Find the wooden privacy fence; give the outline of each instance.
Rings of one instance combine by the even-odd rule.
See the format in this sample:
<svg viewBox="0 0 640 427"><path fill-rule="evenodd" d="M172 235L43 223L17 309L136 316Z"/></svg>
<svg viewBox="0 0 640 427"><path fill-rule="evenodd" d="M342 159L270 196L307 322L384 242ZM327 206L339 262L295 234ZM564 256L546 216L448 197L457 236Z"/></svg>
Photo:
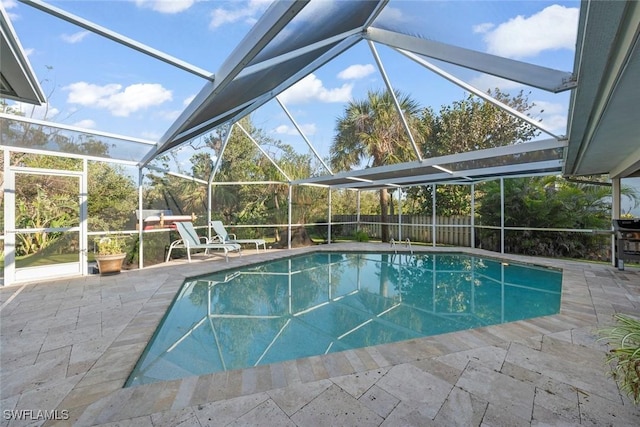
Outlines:
<svg viewBox="0 0 640 427"><path fill-rule="evenodd" d="M402 240L409 239L413 242L433 243L433 237L432 216L424 215L402 215L402 229L399 230L399 220L397 215L389 215L388 220L390 236L398 241L401 234ZM460 246L471 246L471 216L436 216L435 240L437 244L442 244ZM334 235L351 236L358 229L367 233L370 238L380 239L381 235L380 215L360 215L359 228L357 223L358 215L332 215L332 229Z"/></svg>

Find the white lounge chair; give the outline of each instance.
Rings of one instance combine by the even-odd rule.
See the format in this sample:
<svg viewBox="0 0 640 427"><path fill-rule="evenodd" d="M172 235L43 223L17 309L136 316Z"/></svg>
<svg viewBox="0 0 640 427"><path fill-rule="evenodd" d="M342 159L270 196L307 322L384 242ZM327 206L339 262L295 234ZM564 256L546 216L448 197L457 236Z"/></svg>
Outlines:
<svg viewBox="0 0 640 427"><path fill-rule="evenodd" d="M235 234L228 234L222 222L220 221L211 221L210 224L216 234L213 240L223 243L248 244L255 244L257 252L259 249L261 245L266 253L266 241L262 239L237 239Z"/></svg>
<svg viewBox="0 0 640 427"><path fill-rule="evenodd" d="M169 261L172 250L176 248L186 249L187 253L188 261L191 262L191 256L190 251L196 249L205 249L205 254L207 254L209 249L220 249L224 251L226 261L228 262L228 251L238 251L240 254L241 248L239 244L233 243L209 242L207 238L199 236L196 231L191 222L176 222L176 228L182 238L171 243L166 260L167 263Z"/></svg>

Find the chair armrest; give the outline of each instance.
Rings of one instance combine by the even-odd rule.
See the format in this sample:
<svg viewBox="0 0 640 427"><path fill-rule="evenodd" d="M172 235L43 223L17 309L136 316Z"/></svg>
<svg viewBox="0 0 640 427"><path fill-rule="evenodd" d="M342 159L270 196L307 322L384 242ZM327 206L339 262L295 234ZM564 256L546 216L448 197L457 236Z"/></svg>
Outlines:
<svg viewBox="0 0 640 427"><path fill-rule="evenodd" d="M220 235L214 235L216 236L212 236L210 240L210 243L224 243L224 241Z"/></svg>
<svg viewBox="0 0 640 427"><path fill-rule="evenodd" d="M183 240L181 239L179 239L174 241L170 244L170 248L174 248L178 246L183 245Z"/></svg>
<svg viewBox="0 0 640 427"><path fill-rule="evenodd" d="M228 233L228 237L232 240L236 240L237 238L236 234L234 233Z"/></svg>

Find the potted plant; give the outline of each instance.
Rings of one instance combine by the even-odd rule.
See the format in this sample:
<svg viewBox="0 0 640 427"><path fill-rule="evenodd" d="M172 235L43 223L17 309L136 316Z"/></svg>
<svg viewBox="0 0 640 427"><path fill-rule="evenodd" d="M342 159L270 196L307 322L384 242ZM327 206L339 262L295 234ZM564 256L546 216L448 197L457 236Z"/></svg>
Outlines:
<svg viewBox="0 0 640 427"><path fill-rule="evenodd" d="M111 236L107 235L96 240L96 253L95 258L97 262L99 271L101 275L110 274L116 274L121 271L123 262L126 255L125 247L126 243L125 238L118 236Z"/></svg>

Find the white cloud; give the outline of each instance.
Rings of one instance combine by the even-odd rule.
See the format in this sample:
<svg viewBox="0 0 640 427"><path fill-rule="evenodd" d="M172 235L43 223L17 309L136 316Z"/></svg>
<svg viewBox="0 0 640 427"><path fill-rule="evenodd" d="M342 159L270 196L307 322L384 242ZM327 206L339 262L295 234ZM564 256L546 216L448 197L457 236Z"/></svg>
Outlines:
<svg viewBox="0 0 640 427"><path fill-rule="evenodd" d="M196 95L194 94L184 99L183 104L185 107L189 105L195 98Z"/></svg>
<svg viewBox="0 0 640 427"><path fill-rule="evenodd" d="M159 141L162 136L162 134L156 132L150 131L143 131L140 133L140 137L151 141Z"/></svg>
<svg viewBox="0 0 640 427"><path fill-rule="evenodd" d="M15 0L0 0L0 3L5 10L9 9L14 8L17 6L17 1Z"/></svg>
<svg viewBox="0 0 640 427"><path fill-rule="evenodd" d="M495 25L491 23L484 23L482 24L474 25L471 30L475 33L481 33L481 34L489 32L491 29L495 27Z"/></svg>
<svg viewBox="0 0 640 427"><path fill-rule="evenodd" d="M280 99L286 104L299 104L315 100L328 103L335 102L345 102L350 101L353 85L349 83L337 88L329 89L324 87L322 81L313 74L310 74L288 89L280 95Z"/></svg>
<svg viewBox="0 0 640 427"><path fill-rule="evenodd" d="M170 121L174 121L179 117L182 112L182 110L173 110L169 111L163 111L158 114L162 117L162 118Z"/></svg>
<svg viewBox="0 0 640 427"><path fill-rule="evenodd" d="M300 135L296 128L293 126L285 125L281 125L274 129L275 133L283 135ZM317 131L317 127L315 123L310 123L306 124L299 124L302 131L305 135L314 135Z"/></svg>
<svg viewBox="0 0 640 427"><path fill-rule="evenodd" d="M532 101L535 106L533 111L540 112L539 114L542 119L542 125L547 129L558 134L565 134L567 130L567 125L568 107L562 104L545 101Z"/></svg>
<svg viewBox="0 0 640 427"><path fill-rule="evenodd" d="M380 14L378 20L387 24L394 24L403 23L409 20L403 15L401 10L397 8L389 6L386 6Z"/></svg>
<svg viewBox="0 0 640 427"><path fill-rule="evenodd" d="M195 0L135 0L135 2L138 7L151 9L157 12L168 14L174 14L179 13L190 8L195 2Z"/></svg>
<svg viewBox="0 0 640 427"><path fill-rule="evenodd" d="M362 78L375 72L375 67L371 64L356 64L348 67L342 71L338 74L338 78L345 80L353 80Z"/></svg>
<svg viewBox="0 0 640 427"><path fill-rule="evenodd" d="M27 117L40 120L51 119L60 113L60 112L57 108L53 107L47 103L37 106L30 104L20 102L16 102L10 106L23 113Z"/></svg>
<svg viewBox="0 0 640 427"><path fill-rule="evenodd" d="M27 57L28 57L34 53L35 51L35 49L33 48L27 48L29 49L24 49L24 52Z"/></svg>
<svg viewBox="0 0 640 427"><path fill-rule="evenodd" d="M16 7L17 5L17 1L15 0L0 0L0 3L4 9L10 19L10 20L14 21L18 19L19 19L19 15L18 15L9 11L12 9Z"/></svg>
<svg viewBox="0 0 640 427"><path fill-rule="evenodd" d="M486 93L489 89L493 90L498 87L501 91L506 91L523 87L525 86L521 83L515 82L498 77L486 74L482 74L470 80L469 83L476 88Z"/></svg>
<svg viewBox="0 0 640 427"><path fill-rule="evenodd" d="M84 38L90 34L88 31L81 31L73 34L64 34L61 36L62 40L68 43L73 44L78 43L84 39Z"/></svg>
<svg viewBox="0 0 640 427"><path fill-rule="evenodd" d="M220 7L213 10L211 14L210 28L214 29L226 24L242 21L251 25L257 21L257 15L264 11L272 2L272 0L250 0L249 2L243 3L243 7L233 9L229 9ZM242 2L233 2L234 5Z"/></svg>
<svg viewBox="0 0 640 427"><path fill-rule="evenodd" d="M69 91L67 102L84 106L105 109L111 112L115 116L127 117L131 113L161 104L172 99L172 93L158 84L143 83L141 84L134 84L122 89L122 85L116 84L109 84L104 86L100 86L83 82L77 82L63 88Z"/></svg>
<svg viewBox="0 0 640 427"><path fill-rule="evenodd" d="M77 122L72 125L82 128L91 129L95 129L96 125L95 121L90 119L85 119Z"/></svg>
<svg viewBox="0 0 640 427"><path fill-rule="evenodd" d="M518 16L500 25L485 34L484 39L488 46L487 52L494 54L512 58L521 58L534 56L545 50L574 49L575 47L579 10L578 8L569 8L558 5L552 5L529 17Z"/></svg>
<svg viewBox="0 0 640 427"><path fill-rule="evenodd" d="M157 114L162 118L169 121L175 121L180 115L185 110L180 109L178 110L167 110L161 111ZM192 101L195 97L195 95L191 95L183 100L182 104L186 108Z"/></svg>

